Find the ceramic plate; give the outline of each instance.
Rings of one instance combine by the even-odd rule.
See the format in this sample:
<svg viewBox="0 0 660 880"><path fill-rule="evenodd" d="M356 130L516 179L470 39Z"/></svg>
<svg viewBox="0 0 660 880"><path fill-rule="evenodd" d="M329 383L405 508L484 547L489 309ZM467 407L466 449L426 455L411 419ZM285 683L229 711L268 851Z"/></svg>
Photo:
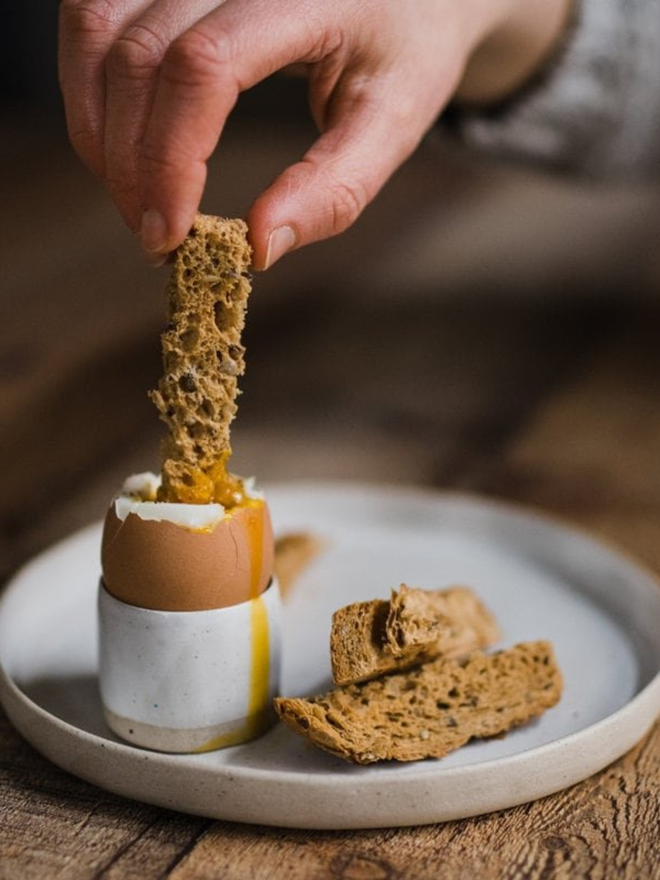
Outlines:
<svg viewBox="0 0 660 880"><path fill-rule="evenodd" d="M528 511L470 497L384 487L310 483L272 488L268 493L276 531L307 530L325 539L326 549L305 572L286 604L282 692L288 695L309 694L329 686L328 640L332 610L348 602L388 595L400 583L436 588L462 582L473 587L497 615L504 632L503 645L540 638L552 640L566 681L562 701L541 718L501 739L473 742L442 760L354 767L316 749L280 724L254 743L204 755L176 756L149 752L120 743L105 727L98 698L95 612L100 526L89 527L37 558L14 578L0 604L0 698L14 725L35 748L65 770L120 795L178 810L227 820L319 829L366 828L440 822L498 810L545 796L586 778L629 750L648 731L660 709L660 589L653 577L624 556L583 534Z"/></svg>

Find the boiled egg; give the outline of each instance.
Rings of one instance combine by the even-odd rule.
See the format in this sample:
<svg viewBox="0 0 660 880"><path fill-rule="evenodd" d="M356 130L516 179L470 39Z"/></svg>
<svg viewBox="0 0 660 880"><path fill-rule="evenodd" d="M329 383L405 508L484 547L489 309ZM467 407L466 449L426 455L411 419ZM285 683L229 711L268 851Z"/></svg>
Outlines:
<svg viewBox="0 0 660 880"><path fill-rule="evenodd" d="M147 609L167 611L201 611L231 606L259 597L271 581L274 562L274 540L269 510L265 499L250 480L241 481L242 490L239 502L227 507L219 503L202 504L158 501L160 481L156 475L147 473L131 476L108 509L104 524L101 555L103 583L109 594L125 603Z"/></svg>

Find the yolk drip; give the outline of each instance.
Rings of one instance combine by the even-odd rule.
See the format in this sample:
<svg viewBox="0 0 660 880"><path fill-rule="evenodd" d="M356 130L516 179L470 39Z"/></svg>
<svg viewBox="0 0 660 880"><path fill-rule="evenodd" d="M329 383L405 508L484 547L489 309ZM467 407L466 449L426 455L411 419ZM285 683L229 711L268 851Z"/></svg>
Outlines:
<svg viewBox="0 0 660 880"><path fill-rule="evenodd" d="M249 741L264 733L272 722L272 714L269 709L270 671L270 638L268 612L263 598L259 596L251 601L250 616L251 634L250 681L246 716L238 722L236 726L223 734L208 741L196 749L196 753L202 753Z"/></svg>
<svg viewBox="0 0 660 880"><path fill-rule="evenodd" d="M251 604L251 681L248 711L248 717L251 723L250 736L257 735L263 722L264 711L268 706L270 667L270 647L268 614L263 597L256 597Z"/></svg>
<svg viewBox="0 0 660 880"><path fill-rule="evenodd" d="M263 546L264 537L263 518L263 501L256 499L248 500L249 508L246 512L246 527L250 568L250 579L249 595L252 600L259 596L262 570L264 561Z"/></svg>

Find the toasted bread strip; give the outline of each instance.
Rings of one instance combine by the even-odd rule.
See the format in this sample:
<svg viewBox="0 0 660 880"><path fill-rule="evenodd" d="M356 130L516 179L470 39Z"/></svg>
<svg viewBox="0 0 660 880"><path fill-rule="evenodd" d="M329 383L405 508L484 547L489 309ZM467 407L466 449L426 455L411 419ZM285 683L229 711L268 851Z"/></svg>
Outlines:
<svg viewBox="0 0 660 880"><path fill-rule="evenodd" d="M325 543L320 537L308 532L290 532L277 537L275 544L275 571L282 596L286 599L301 574L324 549Z"/></svg>
<svg viewBox="0 0 660 880"><path fill-rule="evenodd" d="M399 591L392 591L391 599L354 603L338 610L333 616L330 640L331 665L335 684L344 685L368 680L382 674L407 668L440 655L454 657L491 645L500 638L499 628L492 615L475 594L465 586L433 591L411 588L402 584Z"/></svg>
<svg viewBox="0 0 660 880"><path fill-rule="evenodd" d="M236 412L237 380L244 371L244 350L241 340L250 285L247 273L251 262L251 250L246 238L247 228L242 220L229 220L198 214L190 234L176 252L168 290L168 327L162 338L164 375L150 396L170 432L163 445L163 497L167 500L185 500L185 488L194 484L195 474L209 472L218 462L225 461L230 452L230 425Z"/></svg>
<svg viewBox="0 0 660 880"><path fill-rule="evenodd" d="M382 760L410 761L442 757L473 739L500 735L542 713L560 700L562 680L550 643L539 641L520 644L489 656L478 652L463 661L439 658L409 671L334 690L312 699L278 697L274 703L279 716L286 724L321 748L350 762L366 764Z"/></svg>

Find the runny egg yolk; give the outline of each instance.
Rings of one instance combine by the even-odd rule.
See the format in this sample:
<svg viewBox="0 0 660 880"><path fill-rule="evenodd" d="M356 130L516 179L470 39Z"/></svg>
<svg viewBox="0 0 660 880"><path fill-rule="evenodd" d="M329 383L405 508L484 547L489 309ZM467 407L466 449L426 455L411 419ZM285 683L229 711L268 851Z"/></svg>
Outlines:
<svg viewBox="0 0 660 880"><path fill-rule="evenodd" d="M195 470L187 474L185 482L181 481L174 485L170 483L160 488L158 494L158 500L176 503L197 504L219 503L227 510L247 504L250 500L247 496L241 479L231 474L227 469L227 463L230 453L226 452L207 471Z"/></svg>

